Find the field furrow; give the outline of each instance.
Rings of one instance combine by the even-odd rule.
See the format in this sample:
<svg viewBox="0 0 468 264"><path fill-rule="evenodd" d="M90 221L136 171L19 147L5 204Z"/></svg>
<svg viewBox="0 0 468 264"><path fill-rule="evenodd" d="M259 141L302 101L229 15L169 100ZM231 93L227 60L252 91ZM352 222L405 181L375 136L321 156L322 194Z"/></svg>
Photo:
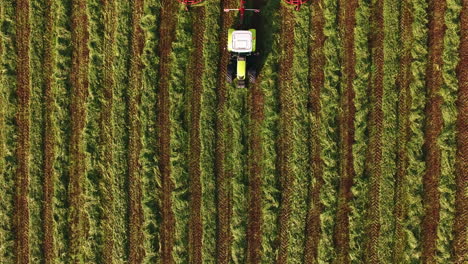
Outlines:
<svg viewBox="0 0 468 264"><path fill-rule="evenodd" d="M370 199L368 216L369 225L367 229L368 238L365 246L366 250L365 258L368 263L380 263L378 242L380 238L381 225L380 218L380 209L382 170L382 154L383 114L382 104L384 85L384 12L384 0L378 0L372 3L370 21L372 30L370 33L370 42L372 54L372 66L375 70L371 80L370 101L371 104L369 120L369 146L366 160L369 171L369 194L368 199Z"/></svg>
<svg viewBox="0 0 468 264"><path fill-rule="evenodd" d="M216 111L217 115L215 123L215 127L216 131L215 136L215 162L217 211L217 256L217 263L226 264L230 262L231 244L230 219L231 210L230 193L230 180L226 168L226 151L227 145L225 141L227 133L225 118L227 117L226 110L227 98L226 75L226 71L228 63L228 54L225 48L227 41L228 30L234 21L232 16L228 13L221 13L221 25L218 51L220 54L218 65L217 88L217 102ZM231 8L236 2L232 0L221 0L221 8Z"/></svg>
<svg viewBox="0 0 468 264"><path fill-rule="evenodd" d="M141 102L142 84L142 64L141 57L144 45L144 38L143 31L140 25L143 12L143 0L137 0L132 2L131 8L132 12L131 19L132 19L131 44L131 54L129 79L130 83L128 97L129 116L128 117L129 134L128 153L128 168L129 217L128 229L129 235L129 263L141 263L144 257L143 242L143 234L142 230L143 220L142 197L140 156L141 150L141 127L139 107Z"/></svg>
<svg viewBox="0 0 468 264"><path fill-rule="evenodd" d="M440 108L440 113L443 123L441 132L437 139L440 150L440 158L441 162L440 179L438 183L438 189L440 197L439 202L439 220L436 231L437 237L435 243L435 261L439 263L449 263L455 260L451 244L454 239L455 196L456 192L455 159L456 161L456 128L457 114L456 103L459 86L456 74L456 68L459 62L458 48L460 44L460 27L459 23L460 13L462 7L460 1L447 1L447 6L444 18L446 29L443 41L443 50L442 54L443 62L442 70L443 82L440 88L440 93L442 101Z"/></svg>
<svg viewBox="0 0 468 264"><path fill-rule="evenodd" d="M42 186L43 190L43 203L41 215L43 220L42 227L44 232L43 239L40 248L42 251L44 262L51 263L56 256L54 242L54 225L53 216L54 210L53 206L54 188L54 182L56 175L53 167L55 159L55 130L53 122L53 107L54 99L53 88L54 82L53 77L55 58L54 47L52 43L54 26L54 11L53 0L48 0L44 2L45 7L44 14L44 36L43 45L44 51L42 61L42 66L44 70L43 77L44 81L43 85L43 108L42 112L43 118L43 140L42 144L43 150L43 182Z"/></svg>
<svg viewBox="0 0 468 264"><path fill-rule="evenodd" d="M306 233L304 255L304 263L317 263L318 246L320 235L320 216L322 209L322 205L319 198L323 180L322 173L323 163L320 157L321 149L319 135L321 118L320 117L320 96L321 88L324 84L324 73L323 68L325 64L325 59L323 50L325 38L323 29L324 23L323 0L312 2L310 9L310 27L311 33L309 37L309 76L310 94L308 95L309 105L309 122L310 126L309 135L309 139L311 176L309 181L308 200L308 209L306 223Z"/></svg>
<svg viewBox="0 0 468 264"><path fill-rule="evenodd" d="M156 154L157 136L157 114L156 109L158 77L159 64L158 43L159 38L158 31L159 24L158 21L161 9L158 0L144 0L144 13L141 22L145 40L143 52L141 56L144 67L142 70L142 87L140 111L141 125L141 136L142 148L140 156L142 169L141 179L142 187L143 231L144 238L143 243L145 255L142 263L155 263L160 260L161 206L161 176L158 167L158 162Z"/></svg>
<svg viewBox="0 0 468 264"><path fill-rule="evenodd" d="M279 184L279 179L276 172L277 150L275 147L275 141L277 137L278 119L279 115L278 98L279 89L278 84L278 75L277 70L279 66L280 42L280 23L274 23L280 20L279 1L267 1L261 12L262 16L266 19L260 19L262 26L259 33L262 34L263 40L257 44L262 54L259 64L261 68L258 84L260 90L259 93L263 95L263 120L260 125L259 129L261 145L261 177L260 196L262 197L261 204L261 237L259 238L261 242L261 252L259 256L259 263L274 263L277 257L276 245L278 230L277 222L278 220L280 199Z"/></svg>
<svg viewBox="0 0 468 264"><path fill-rule="evenodd" d="M1 105L0 136L1 144L0 159L0 185L4 191L0 200L0 262L14 263L16 250L15 237L15 230L16 226L14 216L16 187L15 189L18 162L16 161L15 150L17 146L16 134L17 130L15 123L16 114L18 107L16 95L16 85L17 79L16 75L17 61L17 56L15 39L16 29L14 22L15 16L14 1L7 1L3 0L0 5L0 15L2 23L1 34L1 72L2 70L0 88L1 94L0 101Z"/></svg>
<svg viewBox="0 0 468 264"><path fill-rule="evenodd" d="M458 92L458 96L456 104L458 113L456 127L457 132L456 139L457 152L456 157L455 171L456 191L454 229L454 238L452 246L454 257L454 262L458 264L463 262L468 254L468 250L466 238L468 229L465 224L468 222L468 198L466 192L468 185L466 174L468 167L468 131L467 127L468 121L468 0L461 0L462 5L460 17L460 44L458 48L460 59L457 69L457 75L459 88Z"/></svg>
<svg viewBox="0 0 468 264"><path fill-rule="evenodd" d="M339 185L339 143L338 123L339 100L341 61L341 51L340 44L341 38L339 33L338 16L338 0L324 0L324 30L325 40L323 49L325 58L324 73L324 82L320 92L320 130L319 134L320 146L320 158L323 162L322 173L323 184L321 187L319 197L321 203L322 209L320 216L320 237L318 247L318 262L330 262L337 257L333 239L333 232L335 225L338 200L337 197Z"/></svg>
<svg viewBox="0 0 468 264"><path fill-rule="evenodd" d="M293 90L292 84L293 76L292 72L294 51L294 15L293 10L281 4L280 10L281 22L281 36L280 43L281 55L279 69L279 108L278 135L276 144L278 156L277 161L277 171L279 178L281 193L280 208L278 222L278 255L276 263L281 264L287 263L288 259L288 248L291 207L292 199L291 201L292 190L291 182L293 179L292 162L293 146L292 148L293 138L291 126L294 117Z"/></svg>
<svg viewBox="0 0 468 264"><path fill-rule="evenodd" d="M424 172L426 166L422 150L423 149L424 139L423 127L425 118L424 113L424 108L426 101L425 78L425 70L427 66L427 17L426 13L427 5L427 1L411 1L411 11L413 16L412 29L413 42L411 48L412 61L411 62L411 72L409 118L409 139L406 149L408 157L408 164L407 175L403 181L405 186L404 199L407 203L407 217L404 218L404 231L406 235L403 261L406 262L416 262L420 261L421 255L421 221L424 213L422 197L423 190L422 185L422 180Z"/></svg>
<svg viewBox="0 0 468 264"><path fill-rule="evenodd" d="M116 24L114 61L113 65L115 81L112 98L112 114L111 118L114 136L112 140L113 148L112 158L113 162L114 181L111 187L114 195L113 208L114 225L113 226L114 237L113 254L113 260L117 263L124 263L128 262L129 244L129 235L128 231L129 213L128 185L129 159L128 149L129 143L129 133L128 124L130 116L128 115L129 109L127 97L129 93L129 71L131 47L130 41L131 27L131 3L128 1L120 0L115 2L116 12Z"/></svg>
<svg viewBox="0 0 468 264"><path fill-rule="evenodd" d="M341 150L340 157L341 161L340 166L340 182L336 223L334 231L334 235L337 251L337 257L334 261L337 263L349 263L349 201L351 198L351 188L354 176L353 159L354 123L355 112L353 83L355 76L355 70L356 58L354 46L355 41L354 36L354 28L356 25L356 11L358 4L358 0L340 1L340 23L341 33L343 37L342 44L343 53L342 58L342 66L343 77L341 83L341 94L340 103L341 113L339 117L340 145Z"/></svg>
<svg viewBox="0 0 468 264"><path fill-rule="evenodd" d="M89 39L88 27L87 4L86 0L75 0L70 4L72 5L71 20L71 43L73 48L72 55L71 74L70 78L71 84L71 101L70 105L71 125L71 132L69 144L70 152L68 195L69 211L68 219L69 241L69 263L78 263L84 256L83 247L87 233L88 223L87 215L82 209L84 205L84 191L85 171L86 169L84 147L85 143L83 134L86 120L86 109L85 105L87 100L89 83L88 78L88 71L89 51L87 43Z"/></svg>
<svg viewBox="0 0 468 264"><path fill-rule="evenodd" d="M171 177L171 159L170 161L171 149L170 145L171 137L170 110L169 77L170 63L172 59L171 52L172 43L174 39L176 23L175 16L178 5L175 1L165 0L161 2L165 8L161 10L159 30L159 55L160 59L159 68L159 76L157 106L158 134L157 154L159 163L158 165L161 176L161 198L162 208L161 239L162 243L161 254L161 259L163 263L173 263L173 250L175 229L175 222L174 213L172 210L172 194L174 187Z"/></svg>
<svg viewBox="0 0 468 264"><path fill-rule="evenodd" d="M219 1L210 1L205 4L205 30L203 50L204 60L204 66L203 85L201 94L200 125L200 145L200 177L202 193L201 202L201 211L203 235L202 240L202 263L216 264L217 248L216 234L217 236L216 175L215 171L216 165L215 163L216 159L215 153L216 145L216 132L215 128L217 118L216 111L216 91L218 76L219 46L218 42L220 27L218 19L221 6Z"/></svg>
<svg viewBox="0 0 468 264"><path fill-rule="evenodd" d="M443 122L440 111L442 99L439 93L443 80L442 72L443 60L442 56L443 48L443 40L445 32L444 17L444 13L446 9L446 0L434 1L430 0L428 12L429 22L428 41L429 63L426 71L427 89L427 102L425 110L426 115L424 151L427 165L423 180L423 185L424 193L423 197L424 205L424 217L422 221L422 260L429 263L434 261L435 252L436 231L439 218L439 191L437 187L440 179L441 163L440 148L437 139L442 130Z"/></svg>
<svg viewBox="0 0 468 264"><path fill-rule="evenodd" d="M396 82L398 92L399 92L398 98L397 119L396 161L395 190L395 208L394 212L395 224L395 242L393 246L393 261L400 263L403 261L403 256L406 240L404 221L407 216L407 202L405 198L405 185L408 169L408 161L407 148L409 137L409 129L410 91L409 91L411 79L411 60L412 62L411 52L413 37L411 29L412 19L410 1L404 0L400 6L400 11L401 15L399 28L401 37L400 48L400 63L398 75Z"/></svg>

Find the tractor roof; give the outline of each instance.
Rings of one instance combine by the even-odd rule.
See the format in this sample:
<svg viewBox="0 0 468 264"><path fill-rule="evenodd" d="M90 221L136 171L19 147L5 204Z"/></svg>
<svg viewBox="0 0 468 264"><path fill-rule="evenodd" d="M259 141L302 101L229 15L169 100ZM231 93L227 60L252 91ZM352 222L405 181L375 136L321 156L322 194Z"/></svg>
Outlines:
<svg viewBox="0 0 468 264"><path fill-rule="evenodd" d="M247 30L237 30L232 32L232 51L241 53L246 52L252 52L253 48L252 41L252 32Z"/></svg>

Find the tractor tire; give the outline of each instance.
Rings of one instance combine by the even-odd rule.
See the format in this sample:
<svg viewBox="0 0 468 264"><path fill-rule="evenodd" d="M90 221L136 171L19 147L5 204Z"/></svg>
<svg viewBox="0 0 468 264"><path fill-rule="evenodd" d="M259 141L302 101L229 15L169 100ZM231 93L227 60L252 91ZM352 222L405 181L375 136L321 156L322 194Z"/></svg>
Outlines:
<svg viewBox="0 0 468 264"><path fill-rule="evenodd" d="M250 69L248 72L249 83L251 84L255 84L256 83L257 73L255 69Z"/></svg>
<svg viewBox="0 0 468 264"><path fill-rule="evenodd" d="M233 79L234 75L234 69L233 64L229 64L227 68L226 75L226 82L231 83L232 83L234 78Z"/></svg>

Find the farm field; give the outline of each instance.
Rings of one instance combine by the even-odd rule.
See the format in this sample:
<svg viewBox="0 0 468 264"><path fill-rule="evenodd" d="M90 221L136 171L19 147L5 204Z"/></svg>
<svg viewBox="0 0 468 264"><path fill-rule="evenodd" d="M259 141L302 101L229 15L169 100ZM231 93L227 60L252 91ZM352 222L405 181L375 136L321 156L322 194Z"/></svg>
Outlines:
<svg viewBox="0 0 468 264"><path fill-rule="evenodd" d="M447 263L460 264L468 262L467 230L468 216L468 0L310 0L298 10L280 0L247 0L247 8L261 8L260 14L247 13L246 24L257 30L257 47L260 52L258 81L242 89L226 81L228 29L237 25L238 12L223 13L224 8L238 8L238 0L208 0L187 9L175 0L0 0L0 263L221 263L277 264L296 263Z"/></svg>

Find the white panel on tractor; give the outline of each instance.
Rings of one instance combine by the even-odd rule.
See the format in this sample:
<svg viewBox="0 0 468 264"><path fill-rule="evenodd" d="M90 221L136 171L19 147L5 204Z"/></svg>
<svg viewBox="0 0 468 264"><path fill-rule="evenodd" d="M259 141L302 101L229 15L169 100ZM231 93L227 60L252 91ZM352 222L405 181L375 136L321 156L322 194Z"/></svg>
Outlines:
<svg viewBox="0 0 468 264"><path fill-rule="evenodd" d="M243 53L248 52L252 52L252 32L251 32L247 30L237 30L232 33L232 51L235 52Z"/></svg>

